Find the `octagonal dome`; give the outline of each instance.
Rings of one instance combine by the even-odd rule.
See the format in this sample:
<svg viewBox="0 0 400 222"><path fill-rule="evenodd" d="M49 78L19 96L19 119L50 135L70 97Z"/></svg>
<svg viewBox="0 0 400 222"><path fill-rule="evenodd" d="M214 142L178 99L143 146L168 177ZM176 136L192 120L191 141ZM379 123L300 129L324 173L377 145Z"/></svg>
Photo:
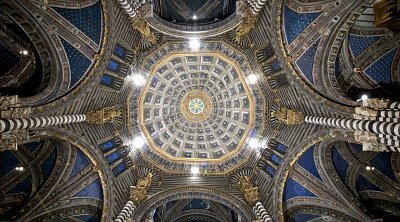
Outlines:
<svg viewBox="0 0 400 222"><path fill-rule="evenodd" d="M145 134L152 149L172 160L179 160L186 159L192 161L218 161L231 156L241 148L253 126L254 114L254 100L244 78L237 65L219 53L199 53L190 55L178 53L172 55L157 64L150 73L148 82L141 95L139 106L139 122L142 130Z"/></svg>

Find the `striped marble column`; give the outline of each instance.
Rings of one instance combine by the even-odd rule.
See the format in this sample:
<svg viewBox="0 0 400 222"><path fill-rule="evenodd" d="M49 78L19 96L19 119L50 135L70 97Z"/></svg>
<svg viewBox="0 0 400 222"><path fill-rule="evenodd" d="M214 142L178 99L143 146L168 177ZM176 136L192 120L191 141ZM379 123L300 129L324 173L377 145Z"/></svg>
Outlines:
<svg viewBox="0 0 400 222"><path fill-rule="evenodd" d="M117 217L114 221L115 222L124 222L133 215L133 213L136 207L132 201L128 201L124 207L120 212Z"/></svg>
<svg viewBox="0 0 400 222"><path fill-rule="evenodd" d="M378 112L378 116L382 117L395 118L400 118L400 111L398 110L379 110Z"/></svg>
<svg viewBox="0 0 400 222"><path fill-rule="evenodd" d="M384 144L390 147L400 147L400 144L399 137L388 135L379 134L377 140L379 143ZM397 151L397 148L396 149Z"/></svg>
<svg viewBox="0 0 400 222"><path fill-rule="evenodd" d="M56 116L42 117L24 118L4 119L0 119L0 133L24 129L31 129L44 127L49 126L60 125L64 124L82 122L86 120L86 115L84 114L79 114L75 115L70 115Z"/></svg>
<svg viewBox="0 0 400 222"><path fill-rule="evenodd" d="M349 119L339 118L322 117L310 116L305 116L305 122L309 123L322 125L329 126L346 129L359 130L379 134L392 135L396 136L400 136L400 123L384 122L368 120Z"/></svg>
<svg viewBox="0 0 400 222"><path fill-rule="evenodd" d="M263 205L259 200L254 206L253 209L256 214L261 221L264 222L271 222L273 221L271 217L268 213L267 211Z"/></svg>

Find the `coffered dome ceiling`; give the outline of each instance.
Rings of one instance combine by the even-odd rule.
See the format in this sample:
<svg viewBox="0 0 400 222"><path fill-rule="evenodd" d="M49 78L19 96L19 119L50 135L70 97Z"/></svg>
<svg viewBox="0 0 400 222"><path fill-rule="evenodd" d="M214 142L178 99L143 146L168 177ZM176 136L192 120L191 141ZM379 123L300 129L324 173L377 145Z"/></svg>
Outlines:
<svg viewBox="0 0 400 222"><path fill-rule="evenodd" d="M133 127L134 133L144 133L148 146L140 150L146 159L153 162L167 170L175 170L180 171L189 169L193 162L200 162L200 165L207 163L207 173L220 173L248 160L251 152L247 145L248 139L264 129L261 121L255 121L256 117L263 116L262 110L255 110L256 104L262 107L265 101L259 92L258 85L249 85L247 79L251 69L244 58L240 53L224 43L218 42L203 43L199 51L193 53L187 43L172 43L167 45L146 57L143 61L143 65L139 70L147 75L147 83L139 92L131 94L131 107L137 108L137 115L132 115L132 123L139 123Z"/></svg>
<svg viewBox="0 0 400 222"><path fill-rule="evenodd" d="M180 159L185 158L192 161L215 160L220 160L235 153L242 147L253 124L254 112L253 98L243 76L232 61L216 53L200 53L191 55L179 54L174 54L165 59L152 71L147 84L140 99L140 124L153 149L171 159Z"/></svg>

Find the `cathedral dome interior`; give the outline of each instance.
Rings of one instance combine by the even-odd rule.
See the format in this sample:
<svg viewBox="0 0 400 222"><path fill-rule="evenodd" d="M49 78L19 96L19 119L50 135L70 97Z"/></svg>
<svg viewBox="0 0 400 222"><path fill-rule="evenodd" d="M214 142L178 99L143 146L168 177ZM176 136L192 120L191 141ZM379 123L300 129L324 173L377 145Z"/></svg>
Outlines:
<svg viewBox="0 0 400 222"><path fill-rule="evenodd" d="M398 222L400 218L400 0L81 0L0 0L0 221L149 222Z"/></svg>

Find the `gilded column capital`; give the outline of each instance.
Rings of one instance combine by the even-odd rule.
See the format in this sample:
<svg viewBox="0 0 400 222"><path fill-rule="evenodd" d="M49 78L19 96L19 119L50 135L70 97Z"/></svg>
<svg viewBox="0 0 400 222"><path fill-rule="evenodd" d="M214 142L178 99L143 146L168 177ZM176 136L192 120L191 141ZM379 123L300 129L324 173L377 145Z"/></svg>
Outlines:
<svg viewBox="0 0 400 222"><path fill-rule="evenodd" d="M152 174L150 173L148 173L145 178L139 179L139 180L136 185L137 186L131 186L130 189L130 199L136 206L146 199L147 195L147 191L150 186L152 182Z"/></svg>
<svg viewBox="0 0 400 222"><path fill-rule="evenodd" d="M115 119L116 117L121 115L122 113L122 111L114 106L112 107L107 107L91 112L86 113L86 122L93 124L103 124L107 122L109 122Z"/></svg>
<svg viewBox="0 0 400 222"><path fill-rule="evenodd" d="M280 107L280 108L276 110L271 112L271 117L275 117L276 118L281 122L288 125L296 125L304 122L304 116L301 112L294 109L290 109L285 107Z"/></svg>
<svg viewBox="0 0 400 222"><path fill-rule="evenodd" d="M254 206L260 199L258 187L253 187L253 185L252 185L249 177L248 176L245 176L241 177L238 183L238 186L241 191L244 195L247 202L252 206Z"/></svg>
<svg viewBox="0 0 400 222"><path fill-rule="evenodd" d="M387 149L385 144L383 144L379 143L377 135L373 133L356 130L354 133L354 138L357 142L362 143L363 147L363 151L370 151L379 152L386 151Z"/></svg>

